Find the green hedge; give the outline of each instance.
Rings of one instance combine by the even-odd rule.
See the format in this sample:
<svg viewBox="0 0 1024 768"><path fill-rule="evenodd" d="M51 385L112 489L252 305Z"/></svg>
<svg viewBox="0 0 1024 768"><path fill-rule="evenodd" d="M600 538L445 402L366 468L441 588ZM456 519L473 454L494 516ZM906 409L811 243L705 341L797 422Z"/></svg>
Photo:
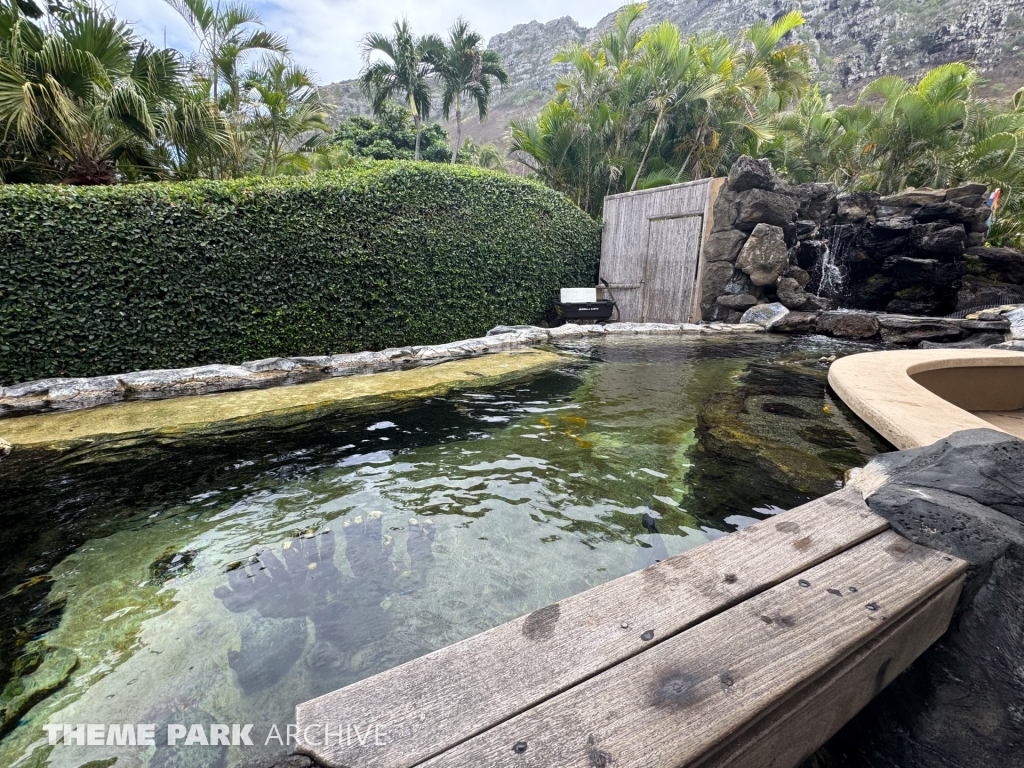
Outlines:
<svg viewBox="0 0 1024 768"><path fill-rule="evenodd" d="M571 203L541 185L504 174L424 163L381 162L340 172L306 177L82 188L35 185L0 187L0 385L53 376L85 376L217 362L234 363L271 356L312 355L449 341L480 335L496 324L536 323L550 310L560 286L594 284L599 260L600 227Z"/></svg>

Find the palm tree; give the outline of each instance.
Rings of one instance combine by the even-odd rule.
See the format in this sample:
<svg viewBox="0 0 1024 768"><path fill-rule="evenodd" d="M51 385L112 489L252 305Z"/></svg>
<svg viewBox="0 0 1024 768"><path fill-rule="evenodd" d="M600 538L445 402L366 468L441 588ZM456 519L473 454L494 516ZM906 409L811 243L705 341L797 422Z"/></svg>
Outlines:
<svg viewBox="0 0 1024 768"><path fill-rule="evenodd" d="M420 137L423 121L429 117L431 106L431 92L429 78L433 70L429 60L439 56L445 44L437 35L418 37L411 32L407 20L393 23L394 34L390 36L374 33L366 34L362 43L364 66L360 74L360 87L370 101L374 115L379 116L384 113L388 100L404 101L412 115L415 129L415 143L414 160L420 160ZM386 58L374 59L374 54L381 54Z"/></svg>
<svg viewBox="0 0 1024 768"><path fill-rule="evenodd" d="M304 156L319 146L330 128L325 122L326 114L311 72L303 68L293 66L277 58L267 58L257 70L251 73L246 84L253 94L254 113L250 129L258 138L265 151L261 172L267 175L276 175L284 164L308 170L309 162ZM303 135L311 134L303 143L297 144Z"/></svg>
<svg viewBox="0 0 1024 768"><path fill-rule="evenodd" d="M185 109L184 67L177 52L158 49L136 37L130 28L98 8L80 4L53 16L45 28L26 17L16 1L0 4L0 135L20 159L15 165L6 161L5 176L15 170L25 180L55 180L76 184L111 183L118 175L130 178L140 175L156 177L166 174L166 142L177 135L216 144L225 140L222 124L218 122L210 104L201 102Z"/></svg>
<svg viewBox="0 0 1024 768"><path fill-rule="evenodd" d="M467 98L476 105L481 122L486 116L494 79L503 87L508 83L509 77L502 64L500 55L496 51L480 49L481 35L471 30L466 20L459 16L451 26L446 44L442 48L428 53L427 60L439 77L442 87L442 116L449 120L454 105L456 124L456 135L452 145L451 164L455 163L461 141L461 131L463 99Z"/></svg>
<svg viewBox="0 0 1024 768"><path fill-rule="evenodd" d="M228 88L227 102L221 106L237 112L241 107L241 91L245 78L242 71L246 57L253 52L271 53L286 56L289 52L286 40L278 34L263 29L263 21L257 12L249 6L234 2L228 2L222 6L219 0L165 0L169 5L182 16L199 42L199 54L202 60L203 76L208 80L214 101L220 104L220 87L222 83Z"/></svg>

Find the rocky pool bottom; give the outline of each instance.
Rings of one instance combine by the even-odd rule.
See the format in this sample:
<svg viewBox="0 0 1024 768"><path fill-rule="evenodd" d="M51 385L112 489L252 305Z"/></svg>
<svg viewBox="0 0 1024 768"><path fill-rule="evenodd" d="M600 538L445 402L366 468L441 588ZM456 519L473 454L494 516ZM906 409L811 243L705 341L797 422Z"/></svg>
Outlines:
<svg viewBox="0 0 1024 768"><path fill-rule="evenodd" d="M826 371L832 357L864 350L863 345L818 337L756 337L739 340L660 338L565 342L562 363L541 373L416 401L370 402L297 424L256 423L212 433L120 439L64 452L18 451L0 465L2 574L0 672L2 678L0 764L23 766L230 766L256 764L283 750L275 740L263 745L273 724L284 734L297 703L366 677L836 489L845 473L888 447L826 390ZM48 723L156 723L157 747L48 745L42 726ZM159 737L170 723L252 723L255 747L166 746Z"/></svg>

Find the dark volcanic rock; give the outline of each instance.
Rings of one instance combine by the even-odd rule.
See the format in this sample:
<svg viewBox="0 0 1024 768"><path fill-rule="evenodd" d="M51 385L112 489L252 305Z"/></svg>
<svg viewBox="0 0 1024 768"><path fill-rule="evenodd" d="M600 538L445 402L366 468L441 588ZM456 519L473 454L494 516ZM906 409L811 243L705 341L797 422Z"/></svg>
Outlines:
<svg viewBox="0 0 1024 768"><path fill-rule="evenodd" d="M880 766L906 768L1021 768L1024 764L1024 683L1020 664L1024 656L1024 441L992 429L961 431L928 447L877 456L862 475L855 477L871 509L889 521L893 529L912 541L962 558L970 562L963 594L948 632L844 728L817 755L818 764L860 768Z"/></svg>
<svg viewBox="0 0 1024 768"><path fill-rule="evenodd" d="M837 191L835 185L831 183L819 183L811 182L790 187L790 194L798 200L798 218L821 225L835 213L837 206Z"/></svg>
<svg viewBox="0 0 1024 768"><path fill-rule="evenodd" d="M826 242L821 240L809 240L798 243L792 250L792 256L798 266L805 270L811 270L814 266L824 254L828 246Z"/></svg>
<svg viewBox="0 0 1024 768"><path fill-rule="evenodd" d="M712 233L704 246L703 256L705 263L724 261L734 262L746 238L745 233L732 229Z"/></svg>
<svg viewBox="0 0 1024 768"><path fill-rule="evenodd" d="M974 217L974 210L951 201L934 203L926 203L915 210L911 215L917 222L932 222L941 220L945 221L962 223L972 221Z"/></svg>
<svg viewBox="0 0 1024 768"><path fill-rule="evenodd" d="M967 254L977 259L981 266L992 279L1011 284L1024 285L1024 254L1012 248L998 247L972 247L967 249Z"/></svg>
<svg viewBox="0 0 1024 768"><path fill-rule="evenodd" d="M828 301L814 294L809 293L803 289L796 279L787 277L780 277L776 284L776 292L779 302L789 309L794 310L821 310L826 309L830 306Z"/></svg>
<svg viewBox="0 0 1024 768"><path fill-rule="evenodd" d="M814 333L817 329L816 325L820 312L790 312L772 325L771 332L788 333Z"/></svg>
<svg viewBox="0 0 1024 768"><path fill-rule="evenodd" d="M854 192L837 196L837 204L836 217L839 222L845 224L857 224L874 215L876 207L880 198L876 192Z"/></svg>
<svg viewBox="0 0 1024 768"><path fill-rule="evenodd" d="M735 162L730 170L727 180L730 189L737 193L752 189L772 190L776 184L771 164L768 160L756 160L744 154Z"/></svg>
<svg viewBox="0 0 1024 768"><path fill-rule="evenodd" d="M735 311L742 312L756 304L758 300L755 296L744 293L742 294L731 294L719 296L716 301L716 303L727 308Z"/></svg>
<svg viewBox="0 0 1024 768"><path fill-rule="evenodd" d="M931 223L918 225L913 228L913 242L915 248L929 258L938 258L944 260L949 260L963 253L965 245L966 233L962 224L949 225L943 222L933 222Z"/></svg>
<svg viewBox="0 0 1024 768"><path fill-rule="evenodd" d="M987 348L994 345L1003 343L1005 339L1004 335L999 333L985 332L972 335L961 341L946 343L942 343L927 341L923 341L919 344L919 348L953 348L976 349Z"/></svg>
<svg viewBox="0 0 1024 768"><path fill-rule="evenodd" d="M809 273L798 266L790 266L783 272L782 277L794 279L801 288L805 288L810 281L811 277Z"/></svg>
<svg viewBox="0 0 1024 768"><path fill-rule="evenodd" d="M954 341L961 339L965 334L956 321L936 318L924 318L893 315L881 315L879 319L882 339L888 342L900 344L914 344L926 340L935 342Z"/></svg>
<svg viewBox="0 0 1024 768"><path fill-rule="evenodd" d="M797 201L786 195L755 188L739 193L736 204L738 208L735 223L736 228L748 232L754 229L760 223L781 227L794 222L797 210Z"/></svg>
<svg viewBox="0 0 1024 768"><path fill-rule="evenodd" d="M871 338L879 334L880 326L878 317L870 313L854 312L824 312L818 317L816 325L818 332L840 337L857 338Z"/></svg>

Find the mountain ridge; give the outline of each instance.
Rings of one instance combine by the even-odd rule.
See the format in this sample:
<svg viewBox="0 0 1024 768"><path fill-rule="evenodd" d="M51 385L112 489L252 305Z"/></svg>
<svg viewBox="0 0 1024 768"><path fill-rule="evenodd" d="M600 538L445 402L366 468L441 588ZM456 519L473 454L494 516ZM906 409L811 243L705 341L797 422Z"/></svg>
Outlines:
<svg viewBox="0 0 1024 768"><path fill-rule="evenodd" d="M760 19L772 20L792 10L799 10L809 22L794 33L809 46L815 72L825 91L833 93L838 101L850 101L866 83L882 75L894 74L912 78L937 65L953 61L976 61L986 79L985 96L1005 101L1024 83L1024 0L976 0L968 5L956 0L804 0L786 3L779 0L651 0L639 23L643 28L666 20L677 24L685 36L709 28L731 36ZM511 79L508 87L495 95L487 121L465 120L462 132L478 142L501 142L510 119L533 116L553 94L555 80L567 67L551 62L558 49L570 41L591 43L614 23L615 11L588 29L567 15L547 22L531 21L492 36L487 45L501 54ZM325 98L336 107L335 120L355 114L370 114L369 106L353 80L324 86Z"/></svg>

